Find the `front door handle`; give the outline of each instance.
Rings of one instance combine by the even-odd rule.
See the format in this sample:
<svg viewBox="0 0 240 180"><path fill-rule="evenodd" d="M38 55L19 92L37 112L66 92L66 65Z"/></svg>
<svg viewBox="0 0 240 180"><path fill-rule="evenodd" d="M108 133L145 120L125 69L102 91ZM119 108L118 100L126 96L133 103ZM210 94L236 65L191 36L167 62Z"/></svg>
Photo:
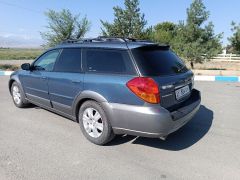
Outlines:
<svg viewBox="0 0 240 180"><path fill-rule="evenodd" d="M43 75L42 79L45 80L48 78L44 76Z"/></svg>

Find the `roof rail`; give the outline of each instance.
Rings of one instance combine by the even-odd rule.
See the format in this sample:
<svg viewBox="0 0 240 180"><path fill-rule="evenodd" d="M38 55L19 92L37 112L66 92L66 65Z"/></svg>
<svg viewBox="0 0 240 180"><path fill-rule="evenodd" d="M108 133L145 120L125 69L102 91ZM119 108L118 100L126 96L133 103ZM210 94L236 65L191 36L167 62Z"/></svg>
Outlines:
<svg viewBox="0 0 240 180"><path fill-rule="evenodd" d="M153 43L153 41L149 40L139 40L134 38L128 37L118 37L104 36L100 36L97 38L102 39L104 39L106 41L119 41L124 42L122 41L127 42L140 42Z"/></svg>
<svg viewBox="0 0 240 180"><path fill-rule="evenodd" d="M112 41L125 42L124 38L120 37L116 37L106 36L98 36L97 39L99 39L103 41Z"/></svg>
<svg viewBox="0 0 240 180"><path fill-rule="evenodd" d="M77 43L92 42L99 42L104 41L104 40L98 37L96 38L89 38L75 39L68 39L62 42L61 44L73 43Z"/></svg>
<svg viewBox="0 0 240 180"><path fill-rule="evenodd" d="M82 42L82 40L80 39L67 39L63 41L62 40L61 44L74 43Z"/></svg>
<svg viewBox="0 0 240 180"><path fill-rule="evenodd" d="M91 38L75 39L68 39L62 42L61 44L73 43L77 43L94 42L105 42L107 41L112 42L116 41L114 42L126 42L124 43L131 42L140 42L153 43L152 41L148 40L138 40L134 38L126 37L119 37L103 36L99 36L96 38Z"/></svg>
<svg viewBox="0 0 240 180"><path fill-rule="evenodd" d="M116 37L106 36L100 36L97 38L103 39L107 41L116 41L127 42L131 41L134 42L139 41L137 39L128 37L114 36Z"/></svg>

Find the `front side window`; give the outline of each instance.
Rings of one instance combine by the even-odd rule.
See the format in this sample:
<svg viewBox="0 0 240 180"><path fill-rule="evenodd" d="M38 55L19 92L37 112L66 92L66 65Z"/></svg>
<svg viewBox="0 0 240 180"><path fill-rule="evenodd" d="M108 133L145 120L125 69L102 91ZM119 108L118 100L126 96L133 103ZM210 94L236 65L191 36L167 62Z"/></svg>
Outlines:
<svg viewBox="0 0 240 180"><path fill-rule="evenodd" d="M34 63L33 68L34 70L43 71L52 71L54 66L54 64L57 59L60 52L60 50L53 50L51 51L50 51L44 54Z"/></svg>
<svg viewBox="0 0 240 180"><path fill-rule="evenodd" d="M87 72L106 73L115 74L133 74L135 73L133 65L131 60L127 51L121 50L116 50L96 49L89 49L83 51L83 56L85 60L85 68Z"/></svg>
<svg viewBox="0 0 240 180"><path fill-rule="evenodd" d="M58 61L57 61L55 66L54 71L59 72L65 72L74 73L81 72L81 49L79 48L66 48L65 50L64 48L60 56Z"/></svg>

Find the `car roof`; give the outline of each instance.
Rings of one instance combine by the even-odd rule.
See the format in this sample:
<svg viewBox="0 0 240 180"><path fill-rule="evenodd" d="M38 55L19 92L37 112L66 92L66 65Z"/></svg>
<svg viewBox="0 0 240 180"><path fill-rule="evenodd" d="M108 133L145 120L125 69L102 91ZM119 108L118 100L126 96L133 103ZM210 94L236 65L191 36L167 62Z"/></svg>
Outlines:
<svg viewBox="0 0 240 180"><path fill-rule="evenodd" d="M55 48L80 48L78 47L85 48L95 48L114 49L133 49L146 46L162 46L167 47L167 45L160 45L155 43L151 41L144 40L140 40L121 38L98 38L100 37L92 39L72 40L67 40L56 46Z"/></svg>

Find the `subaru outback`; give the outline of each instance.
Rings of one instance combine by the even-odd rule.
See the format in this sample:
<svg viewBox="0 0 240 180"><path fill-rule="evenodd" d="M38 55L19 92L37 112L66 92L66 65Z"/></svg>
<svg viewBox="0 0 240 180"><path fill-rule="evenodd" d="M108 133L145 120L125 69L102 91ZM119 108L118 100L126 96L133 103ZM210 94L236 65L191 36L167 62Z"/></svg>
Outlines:
<svg viewBox="0 0 240 180"><path fill-rule="evenodd" d="M115 134L127 134L131 135L165 139L171 133L177 130L191 120L198 110L200 106L201 97L199 91L193 88L194 85L193 74L185 65L183 61L171 50L169 46L156 44L152 42L125 38L99 37L98 38L78 40L68 40L45 52L31 64L26 63L21 66L22 70L15 71L10 77L9 84L9 89L15 105L20 108L24 107L31 103L71 119L79 123L83 135L90 141L96 144L101 145L105 144L112 140Z"/></svg>

